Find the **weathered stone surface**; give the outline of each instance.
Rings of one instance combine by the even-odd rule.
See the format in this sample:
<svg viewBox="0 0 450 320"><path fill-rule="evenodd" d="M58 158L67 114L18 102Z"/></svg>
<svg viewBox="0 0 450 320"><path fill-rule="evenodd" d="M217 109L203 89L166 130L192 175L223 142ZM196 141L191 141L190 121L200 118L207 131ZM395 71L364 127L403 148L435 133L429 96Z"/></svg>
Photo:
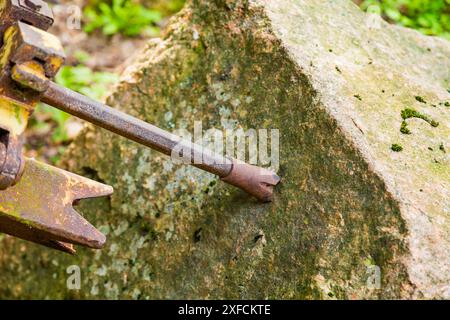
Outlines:
<svg viewBox="0 0 450 320"><path fill-rule="evenodd" d="M202 119L204 128L234 125L243 128L279 128L281 132L281 185L272 204L260 204L238 191L195 169L172 165L168 158L90 126L78 139L64 160L67 168L113 185L117 191L111 198L82 205L82 211L110 238L107 247L99 253L82 249L77 257L70 257L6 237L1 241L0 266L0 297L110 298L450 298L450 220L449 187L450 175L448 154L449 118L450 43L378 21L364 14L351 1L301 0L255 1L193 0L173 22L164 39L152 42L109 100L110 104L167 129L184 127L191 128L195 120ZM409 119L410 136L400 133L401 111L409 106L439 122L436 128L419 119ZM82 290L73 292L66 289L66 268L74 263L82 269ZM367 286L368 265L381 267L381 290ZM391 144L402 144L403 152L391 152Z"/></svg>

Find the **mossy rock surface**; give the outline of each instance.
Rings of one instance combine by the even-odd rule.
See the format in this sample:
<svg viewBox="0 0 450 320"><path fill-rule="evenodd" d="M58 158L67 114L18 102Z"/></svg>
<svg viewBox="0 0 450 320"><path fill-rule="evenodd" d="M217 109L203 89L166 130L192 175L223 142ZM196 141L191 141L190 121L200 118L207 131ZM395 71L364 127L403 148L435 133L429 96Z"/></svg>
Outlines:
<svg viewBox="0 0 450 320"><path fill-rule="evenodd" d="M77 256L71 257L5 236L1 239L0 268L0 298L244 298L251 299L282 298L329 299L360 298L450 298L450 218L449 111L445 103L450 100L450 43L441 39L422 36L417 32L389 25L374 16L364 14L351 1L283 0L274 1L192 0L172 22L163 39L151 41L134 65L127 70L120 84L107 101L110 105L168 130L181 127L191 131L195 121L202 121L204 128L280 129L281 146L279 175L283 178L272 204L262 204L243 193L194 168L175 165L166 157L90 125L70 148L63 162L67 169L114 186L115 193L111 198L84 202L79 210L108 236L108 244L102 252L80 249ZM81 291L71 291L66 288L66 268L71 265L79 265L83 274ZM404 108L414 109L439 123L435 128L422 119L407 119L411 134L400 133ZM379 289L369 285L374 268L381 270L381 285ZM401 152L391 151L394 144L403 146Z"/></svg>

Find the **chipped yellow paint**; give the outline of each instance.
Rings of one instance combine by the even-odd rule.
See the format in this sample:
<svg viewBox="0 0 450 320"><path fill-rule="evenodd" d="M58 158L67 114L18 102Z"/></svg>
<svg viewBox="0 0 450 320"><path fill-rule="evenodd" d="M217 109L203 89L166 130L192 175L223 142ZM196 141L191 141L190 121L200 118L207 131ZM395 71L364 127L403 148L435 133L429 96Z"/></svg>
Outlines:
<svg viewBox="0 0 450 320"><path fill-rule="evenodd" d="M8 131L13 135L20 135L26 128L31 108L32 110L36 105L27 105L20 103L0 94L0 127ZM14 45L14 40L18 32L18 26L11 26L5 31L4 38L4 43L0 57L0 70L9 62L10 53Z"/></svg>
<svg viewBox="0 0 450 320"><path fill-rule="evenodd" d="M1 3L0 1L0 15L3 13L6 8L7 4L7 3L6 1L2 1Z"/></svg>
<svg viewBox="0 0 450 320"><path fill-rule="evenodd" d="M32 74L36 76L41 78L45 78L44 70L42 65L39 63L35 61L29 61L22 64L21 65L22 68L26 68L27 72Z"/></svg>
<svg viewBox="0 0 450 320"><path fill-rule="evenodd" d="M51 56L49 60L49 64L51 65L53 70L59 70L63 64L64 63L64 59L62 57L58 56Z"/></svg>
<svg viewBox="0 0 450 320"><path fill-rule="evenodd" d="M44 68L39 62L33 61L29 61L18 65L16 65L12 68L11 73L12 78L17 82L27 87L32 87L27 76L32 75L35 77L40 79L45 82L47 78L45 74ZM34 89L37 90L39 89Z"/></svg>
<svg viewBox="0 0 450 320"><path fill-rule="evenodd" d="M0 127L10 132L11 135L17 136L21 134L25 131L28 121L30 114L30 106L20 104L6 97L0 96Z"/></svg>
<svg viewBox="0 0 450 320"><path fill-rule="evenodd" d="M4 69L3 68L8 62L8 58L9 60L11 50L13 46L13 40L18 31L16 26L11 26L6 30L3 38L4 42L4 44L1 50L0 59L0 69Z"/></svg>

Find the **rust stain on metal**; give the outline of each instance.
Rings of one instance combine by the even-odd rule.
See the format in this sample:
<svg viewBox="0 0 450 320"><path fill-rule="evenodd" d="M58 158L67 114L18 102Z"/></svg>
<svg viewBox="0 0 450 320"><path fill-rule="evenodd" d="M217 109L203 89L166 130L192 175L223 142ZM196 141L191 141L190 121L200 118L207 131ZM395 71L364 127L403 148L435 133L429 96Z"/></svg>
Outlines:
<svg viewBox="0 0 450 320"><path fill-rule="evenodd" d="M43 0L3 0L0 6L0 133L0 190L5 190L0 193L0 231L20 238L70 253L75 253L73 244L81 245L93 248L101 248L105 242L105 237L74 210L73 205L82 199L104 196L112 194L113 188L44 164L31 160L25 160L22 155L22 138L30 114L41 97L41 93L47 89L47 82L57 74L65 59L64 51L58 39L46 31L54 21L51 10Z"/></svg>

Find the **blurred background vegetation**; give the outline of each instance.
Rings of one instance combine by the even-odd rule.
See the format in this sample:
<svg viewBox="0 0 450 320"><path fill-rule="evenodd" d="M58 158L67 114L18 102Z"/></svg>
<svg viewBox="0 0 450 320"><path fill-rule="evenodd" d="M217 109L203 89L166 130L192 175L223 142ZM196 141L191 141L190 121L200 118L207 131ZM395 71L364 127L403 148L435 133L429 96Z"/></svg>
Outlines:
<svg viewBox="0 0 450 320"><path fill-rule="evenodd" d="M135 1L129 0L112 0L108 1L100 0L89 0L84 9L84 15L86 22L84 29L85 32L90 33L100 28L104 35L109 36L120 33L126 36L153 35L157 35L160 29L158 24L162 19L175 13L181 9L184 4L184 0L168 0L164 1L160 0Z"/></svg>
<svg viewBox="0 0 450 320"><path fill-rule="evenodd" d="M364 11L371 10L380 12L384 19L389 22L418 30L427 35L440 36L450 40L450 0L366 0L362 1L355 1Z"/></svg>
<svg viewBox="0 0 450 320"><path fill-rule="evenodd" d="M138 52L149 37L158 36L170 17L178 12L183 7L185 0L60 0L54 8L57 14L57 6L64 20L64 5L82 4L82 30L66 30L63 22L58 24L52 32L61 37L67 51L68 57L67 65L63 67L56 79L58 83L95 99L101 99L118 80L121 67L132 52ZM439 36L450 40L450 0L353 0L364 11L377 12L388 22L415 29L427 35ZM41 104L36 111L27 134L28 147L28 155L53 163L57 162L65 148L82 128L81 122L60 111ZM69 37L64 42L64 36Z"/></svg>

